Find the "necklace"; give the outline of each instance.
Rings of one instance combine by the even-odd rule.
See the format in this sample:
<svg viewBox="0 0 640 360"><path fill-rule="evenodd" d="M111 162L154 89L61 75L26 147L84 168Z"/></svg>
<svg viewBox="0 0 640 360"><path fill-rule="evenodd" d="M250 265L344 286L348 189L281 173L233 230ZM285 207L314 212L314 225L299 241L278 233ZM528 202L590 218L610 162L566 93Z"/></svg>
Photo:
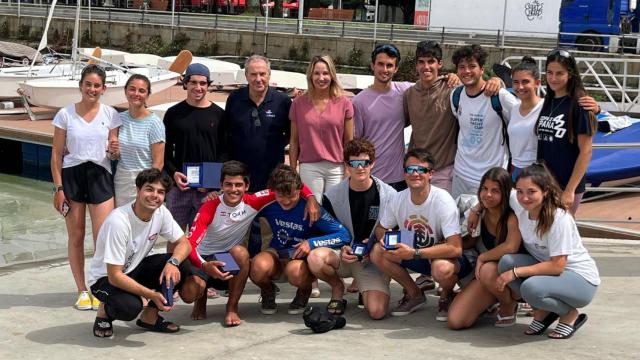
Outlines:
<svg viewBox="0 0 640 360"><path fill-rule="evenodd" d="M553 114L559 107L564 101L567 97L566 96L562 98L562 99L559 103L554 106L554 99L551 100L551 111L550 111L548 116L551 118Z"/></svg>

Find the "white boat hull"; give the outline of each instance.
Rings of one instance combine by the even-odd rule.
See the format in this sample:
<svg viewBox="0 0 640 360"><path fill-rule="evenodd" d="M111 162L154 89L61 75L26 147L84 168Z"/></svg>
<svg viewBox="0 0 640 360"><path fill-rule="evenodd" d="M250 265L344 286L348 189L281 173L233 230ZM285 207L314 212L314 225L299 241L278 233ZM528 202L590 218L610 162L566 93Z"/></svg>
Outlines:
<svg viewBox="0 0 640 360"><path fill-rule="evenodd" d="M19 87L18 83L31 79L41 79L58 77L63 76L71 76L73 69L73 64L58 64L56 65L48 65L34 66L30 71L28 66L24 67L17 67L0 69L0 98L18 98L17 90Z"/></svg>
<svg viewBox="0 0 640 360"><path fill-rule="evenodd" d="M52 108L60 108L72 103L78 102L81 97L79 91L79 84L77 79L65 78L48 79L30 80L22 82L19 85L24 92L29 102L33 105ZM100 99L101 103L109 105L115 105L126 103L126 98L124 88L126 81L129 77L131 73L124 73L117 70L107 71L107 89ZM131 69L131 72L147 75L150 79L151 83L152 92L158 92L168 88L176 83L179 74L162 70L143 68Z"/></svg>

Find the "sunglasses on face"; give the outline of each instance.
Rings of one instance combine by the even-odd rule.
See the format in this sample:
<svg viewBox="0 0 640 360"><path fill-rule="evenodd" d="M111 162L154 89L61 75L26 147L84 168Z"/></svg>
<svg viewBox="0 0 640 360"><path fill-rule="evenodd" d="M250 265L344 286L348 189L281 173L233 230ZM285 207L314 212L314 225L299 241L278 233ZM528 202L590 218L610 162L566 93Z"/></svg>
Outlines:
<svg viewBox="0 0 640 360"><path fill-rule="evenodd" d="M371 161L367 159L368 160L350 160L348 161L348 165L353 168L361 167L362 168L370 167Z"/></svg>
<svg viewBox="0 0 640 360"><path fill-rule="evenodd" d="M425 174L431 171L433 169L419 165L411 165L405 167L404 170L406 174L411 175L415 173L420 174Z"/></svg>
<svg viewBox="0 0 640 360"><path fill-rule="evenodd" d="M258 111L257 109L253 109L251 113L251 116L253 120L254 127L259 127L261 126L261 122Z"/></svg>

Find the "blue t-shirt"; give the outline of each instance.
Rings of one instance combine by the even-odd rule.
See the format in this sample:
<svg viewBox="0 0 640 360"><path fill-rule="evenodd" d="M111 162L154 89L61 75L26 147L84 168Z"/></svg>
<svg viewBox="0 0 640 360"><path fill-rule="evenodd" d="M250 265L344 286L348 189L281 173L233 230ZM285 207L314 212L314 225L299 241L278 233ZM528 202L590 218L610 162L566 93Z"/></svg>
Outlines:
<svg viewBox="0 0 640 360"><path fill-rule="evenodd" d="M301 198L298 203L293 209L285 210L275 201L261 210L257 217L265 217L269 223L274 234L269 246L277 250L283 250L293 248L293 246L307 239L311 249L322 247L340 248L344 245L350 245L351 237L348 230L336 220L325 210L321 208L321 217L310 228L308 219L303 221L306 200Z"/></svg>
<svg viewBox="0 0 640 360"><path fill-rule="evenodd" d="M224 123L229 137L229 151L232 159L240 161L248 166L250 173L250 191L254 192L264 189L271 171L279 164L284 162L284 148L289 143L290 122L288 114L292 102L287 95L273 88L269 88L264 101L258 106L250 99L248 87L233 91L229 96L226 103Z"/></svg>
<svg viewBox="0 0 640 360"><path fill-rule="evenodd" d="M538 142L538 159L544 160L550 170L554 175L563 190L569 181L580 152L578 144L578 135L594 135L590 126L590 120L587 112L580 105L571 110L572 99L568 96L554 98L547 105L546 101L541 111L537 126ZM572 110L573 134L573 142L569 142L567 118ZM576 194L582 193L586 190L584 174L575 191Z"/></svg>
<svg viewBox="0 0 640 360"><path fill-rule="evenodd" d="M126 170L139 170L151 168L153 161L151 154L151 145L158 143L165 142L165 128L163 122L153 113L142 119L135 119L130 116L129 111L124 111L120 116L122 124L119 130L120 155L119 166Z"/></svg>

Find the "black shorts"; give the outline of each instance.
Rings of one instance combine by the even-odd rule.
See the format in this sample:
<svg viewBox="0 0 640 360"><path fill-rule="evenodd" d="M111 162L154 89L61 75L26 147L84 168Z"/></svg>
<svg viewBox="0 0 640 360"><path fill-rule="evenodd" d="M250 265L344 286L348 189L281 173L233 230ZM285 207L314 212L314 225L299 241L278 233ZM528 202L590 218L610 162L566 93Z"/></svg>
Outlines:
<svg viewBox="0 0 640 360"><path fill-rule="evenodd" d="M114 196L114 191L113 176L103 167L94 163L89 161L72 167L62 169L62 180L65 197L76 202L91 204L99 204L110 199Z"/></svg>
<svg viewBox="0 0 640 360"><path fill-rule="evenodd" d="M205 280L207 288L211 287L217 290L229 290L229 281L222 280L214 278L205 273L203 269L200 269L194 266L192 266L191 270L192 274L201 278ZM201 257L206 261L210 261L214 259L214 254L210 255L206 255Z"/></svg>

